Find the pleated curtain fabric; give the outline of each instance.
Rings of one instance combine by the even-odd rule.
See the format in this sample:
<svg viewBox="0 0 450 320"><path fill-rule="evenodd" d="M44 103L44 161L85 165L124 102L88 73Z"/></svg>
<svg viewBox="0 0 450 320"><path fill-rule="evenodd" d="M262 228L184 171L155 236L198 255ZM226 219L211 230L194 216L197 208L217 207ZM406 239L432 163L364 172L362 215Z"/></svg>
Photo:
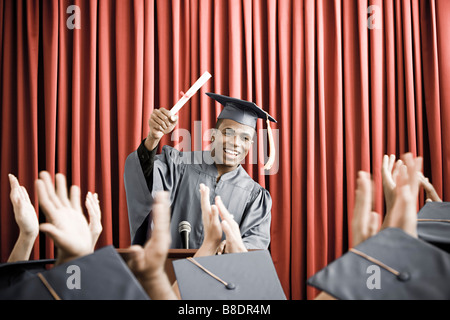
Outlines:
<svg viewBox="0 0 450 320"><path fill-rule="evenodd" d="M313 299L318 291L306 286L306 279L348 250L356 175L359 170L371 171L376 191L375 210L383 215L384 209L380 170L384 153L400 155L408 151L424 157L424 172L444 200L450 198L450 121L450 21L450 2L446 0L353 0L234 0L224 1L202 0L75 0L0 0L0 93L1 97L0 236L1 262L6 261L18 234L9 194L8 173L14 173L27 189L37 211L38 203L33 184L40 170L65 173L70 184L80 184L83 196L89 191L99 193L103 228L97 247L112 244L119 248L131 245L123 176L125 159L148 134L148 118L155 107L170 108L205 70L213 76L179 113L179 124L173 135L164 136L162 144L190 146L197 150L209 146L203 133L213 127L221 107L203 93L213 92L253 101L279 121L272 125L277 147L277 160L269 174L262 169L268 152L259 138L243 166L253 178L270 191L273 199L271 237L271 254L286 295L289 299ZM35 244L31 259L54 257L53 243L41 234ZM265 123L259 119L257 127L260 138L264 137ZM192 140L184 141L187 131ZM425 201L422 193L418 205Z"/></svg>

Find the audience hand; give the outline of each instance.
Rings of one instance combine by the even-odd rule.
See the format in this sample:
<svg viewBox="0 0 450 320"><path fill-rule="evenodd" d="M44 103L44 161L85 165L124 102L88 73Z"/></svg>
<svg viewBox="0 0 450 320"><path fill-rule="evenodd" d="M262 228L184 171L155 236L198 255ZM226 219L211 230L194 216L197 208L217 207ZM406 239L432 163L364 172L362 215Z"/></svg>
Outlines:
<svg viewBox="0 0 450 320"><path fill-rule="evenodd" d="M55 178L56 182L56 191L50 175L47 171L42 171L36 181L36 188L38 195L40 205L46 217L47 222L40 225L40 230L50 236L53 240L58 249L57 260L57 265L85 255L93 252L92 236L86 219L82 211L80 201L80 190L78 186L72 186L70 190L70 199L67 193L67 189L65 176L61 174L56 174Z"/></svg>
<svg viewBox="0 0 450 320"><path fill-rule="evenodd" d="M401 165L398 175L396 178L396 199L391 211L386 213L382 228L393 227L400 228L412 236L417 237L417 200L419 189L419 173L422 168L422 158L420 157L414 159L412 153L408 153L402 156L404 164Z"/></svg>
<svg viewBox="0 0 450 320"><path fill-rule="evenodd" d="M242 239L240 231L239 226L227 209L218 195L215 200L217 207L218 207L220 216L222 220L221 225L224 232L226 236L226 240L225 253L247 252L247 250Z"/></svg>
<svg viewBox="0 0 450 320"><path fill-rule="evenodd" d="M355 193L355 203L353 212L352 227L352 247L354 247L378 232L380 216L376 212L372 211L372 183L369 173L362 171L358 171L357 187Z"/></svg>
<svg viewBox="0 0 450 320"><path fill-rule="evenodd" d="M395 155L384 155L382 165L382 182L384 195L386 203L386 212L390 212L393 206L395 201L396 189L396 185L395 181L399 171L400 166L404 163L402 160L395 161Z"/></svg>
<svg viewBox="0 0 450 320"><path fill-rule="evenodd" d="M167 275L164 270L165 263L171 243L170 228L170 206L169 197L167 192L158 192L155 196L155 201L153 207L153 216L154 226L152 232L152 236L146 243L144 248L139 245L134 245L129 248L129 253L128 265L150 297L155 300L178 299L170 284Z"/></svg>
<svg viewBox="0 0 450 320"><path fill-rule="evenodd" d="M101 216L101 211L100 207L97 193L93 194L89 191L86 197L85 203L89 216L89 228L91 233L92 239L92 250L94 250L98 239L102 231Z"/></svg>
<svg viewBox="0 0 450 320"><path fill-rule="evenodd" d="M216 249L222 239L222 230L219 219L219 211L216 205L211 205L209 200L210 196L210 189L206 186L204 184L200 184L201 202L202 216L202 220L205 234L204 241L213 244Z"/></svg>
<svg viewBox="0 0 450 320"><path fill-rule="evenodd" d="M428 202L432 201L437 202L442 202L441 198L439 196L436 191L434 187L429 181L429 179L424 176L422 172L419 172L418 178L420 184L424 189L426 193L427 198L426 201Z"/></svg>
<svg viewBox="0 0 450 320"><path fill-rule="evenodd" d="M9 174L9 179L11 188L10 197L13 207L16 222L19 227L19 236L15 245L8 259L8 262L12 262L24 260L28 260L36 238L39 232L39 225L37 216L34 208L31 202L26 189L20 185L15 175Z"/></svg>

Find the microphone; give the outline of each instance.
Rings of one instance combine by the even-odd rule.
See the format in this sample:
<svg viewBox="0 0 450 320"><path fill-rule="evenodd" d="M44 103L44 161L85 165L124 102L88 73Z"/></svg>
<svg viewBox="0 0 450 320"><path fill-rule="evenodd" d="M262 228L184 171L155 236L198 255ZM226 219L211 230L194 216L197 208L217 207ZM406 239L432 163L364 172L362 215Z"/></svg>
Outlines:
<svg viewBox="0 0 450 320"><path fill-rule="evenodd" d="M179 223L178 227L178 231L180 234L182 242L182 248L185 249L189 249L189 234L191 230L191 224L187 221L183 221Z"/></svg>

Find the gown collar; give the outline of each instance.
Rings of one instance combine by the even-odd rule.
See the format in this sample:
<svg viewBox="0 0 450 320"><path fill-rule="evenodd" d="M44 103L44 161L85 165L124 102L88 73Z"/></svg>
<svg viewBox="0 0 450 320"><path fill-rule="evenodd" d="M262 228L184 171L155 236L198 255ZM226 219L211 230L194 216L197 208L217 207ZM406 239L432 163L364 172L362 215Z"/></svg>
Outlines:
<svg viewBox="0 0 450 320"><path fill-rule="evenodd" d="M211 175L215 177L219 176L218 175L218 171L214 161L211 155L211 151L204 151L204 163L208 164L205 169ZM242 173L243 168L241 164L239 164L237 168L229 172L223 174L221 177L219 181L224 181L229 180L237 176Z"/></svg>

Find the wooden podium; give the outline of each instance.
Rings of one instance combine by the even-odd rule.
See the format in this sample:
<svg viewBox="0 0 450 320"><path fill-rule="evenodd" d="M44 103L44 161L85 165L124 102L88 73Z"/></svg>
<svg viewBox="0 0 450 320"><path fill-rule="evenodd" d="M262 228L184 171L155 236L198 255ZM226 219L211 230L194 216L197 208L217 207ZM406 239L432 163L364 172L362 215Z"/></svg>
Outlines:
<svg viewBox="0 0 450 320"><path fill-rule="evenodd" d="M194 256L194 255L197 251L197 249L169 249L169 251L167 259L165 263L165 270L171 283L173 283L176 279L172 263L174 260L183 259ZM117 251L126 262L128 259L128 249L124 248L125 249L116 249Z"/></svg>
<svg viewBox="0 0 450 320"><path fill-rule="evenodd" d="M181 259L185 259L189 257L193 257L194 255L197 251L197 249L170 249L168 255L165 265L165 270L168 276L170 283L174 283L176 279L174 271L172 262L175 260Z"/></svg>

